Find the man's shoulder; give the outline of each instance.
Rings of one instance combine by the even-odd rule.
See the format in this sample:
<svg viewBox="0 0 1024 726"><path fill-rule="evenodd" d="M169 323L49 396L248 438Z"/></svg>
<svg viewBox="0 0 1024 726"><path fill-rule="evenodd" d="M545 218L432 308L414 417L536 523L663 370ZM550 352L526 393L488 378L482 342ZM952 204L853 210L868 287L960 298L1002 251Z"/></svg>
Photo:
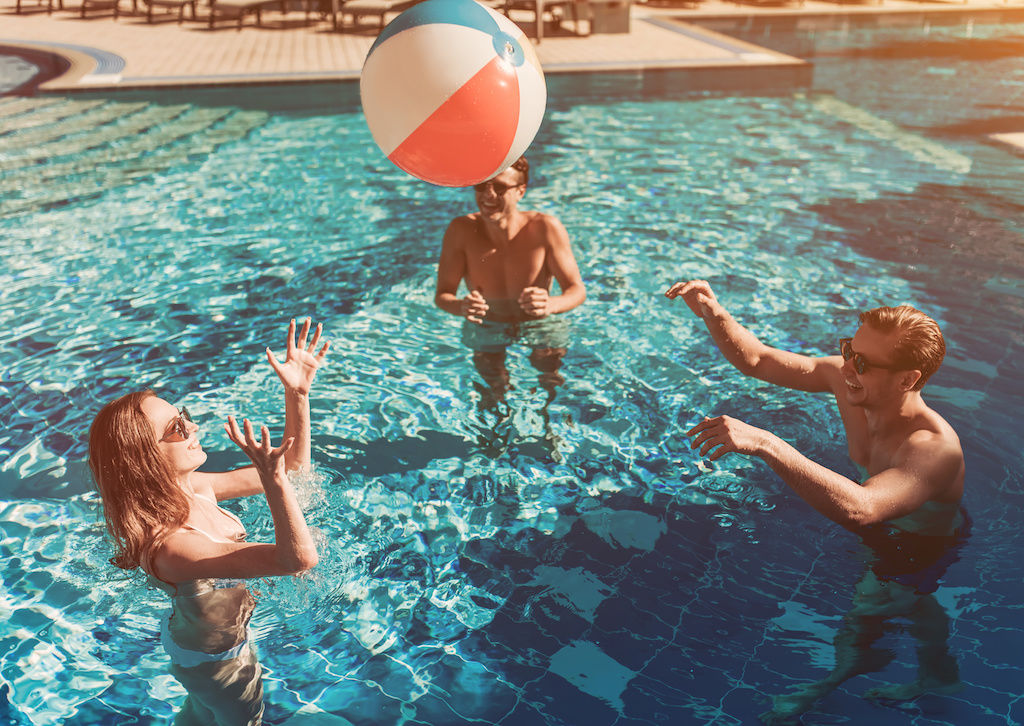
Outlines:
<svg viewBox="0 0 1024 726"><path fill-rule="evenodd" d="M449 227L456 229L471 228L475 227L479 218L478 212L465 215L454 218L449 224Z"/></svg>
<svg viewBox="0 0 1024 726"><path fill-rule="evenodd" d="M477 228L478 214L470 214L454 218L449 224L445 234L446 240L459 244L477 233Z"/></svg>
<svg viewBox="0 0 1024 726"><path fill-rule="evenodd" d="M951 429L940 431L930 427L923 427L912 432L900 448L893 465L915 479L928 493L928 498L937 501L958 501L962 495L965 470L965 461L959 440Z"/></svg>
<svg viewBox="0 0 1024 726"><path fill-rule="evenodd" d="M963 453L959 438L949 424L937 414L910 432L900 447L900 452L904 461L914 461L939 466L951 466L963 461Z"/></svg>
<svg viewBox="0 0 1024 726"><path fill-rule="evenodd" d="M561 223L556 216L536 210L520 210L528 219L528 223L546 225L544 226L555 225L561 226Z"/></svg>
<svg viewBox="0 0 1024 726"><path fill-rule="evenodd" d="M906 439L906 445L916 449L928 449L948 448L960 449L958 438L951 428L927 425L910 431Z"/></svg>
<svg viewBox="0 0 1024 726"><path fill-rule="evenodd" d="M567 238L567 234L564 226L556 216L538 211L532 210L522 212L528 218L524 227L530 229L537 237L541 237L548 241L559 241Z"/></svg>

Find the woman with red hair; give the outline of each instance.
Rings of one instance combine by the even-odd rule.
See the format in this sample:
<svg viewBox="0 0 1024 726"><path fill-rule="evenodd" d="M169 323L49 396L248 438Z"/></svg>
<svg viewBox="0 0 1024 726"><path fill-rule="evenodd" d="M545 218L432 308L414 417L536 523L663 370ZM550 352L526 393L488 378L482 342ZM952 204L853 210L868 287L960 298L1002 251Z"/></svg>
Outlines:
<svg viewBox="0 0 1024 726"><path fill-rule="evenodd" d="M323 327L318 324L307 346L311 323L307 317L296 340L295 320L289 324L287 354L283 363L267 348L267 358L285 389L285 427L282 444L273 448L266 425L257 439L251 423L245 418L241 428L231 415L224 426L230 438L251 458L252 466L218 473L196 471L208 458L200 445L197 426L185 408L179 409L149 391L128 394L104 406L90 427L89 463L103 502L104 516L116 549L111 563L127 571L141 566L152 583L168 594L173 606L162 627L162 642L172 661L171 672L190 693L175 721L176 725L229 726L261 723L263 708L261 670L248 641L248 622L255 605L243 579L297 574L316 566L319 557L287 472L309 467L311 449L309 391L318 368L324 363L329 343L317 350ZM274 543L248 543L243 525L235 515L217 505L220 500L263 493L274 519Z"/></svg>

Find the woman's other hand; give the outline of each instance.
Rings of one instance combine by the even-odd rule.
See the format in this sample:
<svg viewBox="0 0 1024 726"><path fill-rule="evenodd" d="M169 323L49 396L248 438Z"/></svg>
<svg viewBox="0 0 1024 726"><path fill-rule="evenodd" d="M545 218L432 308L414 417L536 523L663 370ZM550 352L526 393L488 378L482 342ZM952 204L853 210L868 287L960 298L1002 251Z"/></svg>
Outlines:
<svg viewBox="0 0 1024 726"><path fill-rule="evenodd" d="M269 431L266 426L260 426L260 432L261 436L259 440L255 439L252 423L247 419L243 419L243 425L244 431L239 429L237 422L233 416L229 416L225 429L230 439L243 450L252 461L265 485L267 481L273 481L279 477L286 477L286 471L284 455L293 446L294 438L290 437L284 440L280 446L272 447Z"/></svg>

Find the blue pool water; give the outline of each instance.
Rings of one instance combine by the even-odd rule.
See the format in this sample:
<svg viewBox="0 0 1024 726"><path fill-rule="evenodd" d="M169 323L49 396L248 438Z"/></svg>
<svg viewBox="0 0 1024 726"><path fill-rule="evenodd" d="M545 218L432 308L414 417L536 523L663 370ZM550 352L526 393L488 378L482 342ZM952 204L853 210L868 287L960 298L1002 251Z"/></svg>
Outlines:
<svg viewBox="0 0 1024 726"><path fill-rule="evenodd" d="M890 23L732 24L726 31L815 61L813 89L731 96L688 92L668 74L549 77L550 109L531 154L536 176L523 205L556 214L569 230L590 298L571 318L574 331L558 395L547 411L525 354L510 357L512 420L499 426L477 414L471 369L455 320L433 308L432 295L440 237L449 219L472 209L472 195L415 182L387 164L371 143L352 85L0 101L0 234L6 262L0 272L0 550L0 723L163 724L185 698L157 641L164 596L113 568L85 462L87 428L98 407L123 391L150 387L196 414L213 467L243 463L218 425L230 413L281 425L278 383L262 358L263 345L281 346L283 320L306 313L324 321L334 346L313 400L315 474L300 486L321 546L321 565L307 577L259 582L253 632L265 674L267 722L278 725L309 704L356 724L754 724L775 695L824 676L833 665L833 641L866 563L858 538L819 516L759 462L732 456L709 467L690 451L682 433L705 414L728 413L772 430L824 465L853 476L837 414L826 397L775 389L734 372L686 310L660 296L674 280L705 276L737 317L771 345L824 355L855 328L858 309L907 301L932 314L944 328L950 353L925 395L962 436L968 467L965 500L974 530L934 596L949 618L949 644L965 688L958 693L884 707L861 698L867 688L913 680L917 659L908 629L896 627L880 644L895 657L885 669L848 681L804 717L804 723L999 724L1024 722L1021 557L1024 252L1021 158L989 136L1024 129L1023 21L1009 16ZM272 534L263 502L232 504L256 539Z"/></svg>

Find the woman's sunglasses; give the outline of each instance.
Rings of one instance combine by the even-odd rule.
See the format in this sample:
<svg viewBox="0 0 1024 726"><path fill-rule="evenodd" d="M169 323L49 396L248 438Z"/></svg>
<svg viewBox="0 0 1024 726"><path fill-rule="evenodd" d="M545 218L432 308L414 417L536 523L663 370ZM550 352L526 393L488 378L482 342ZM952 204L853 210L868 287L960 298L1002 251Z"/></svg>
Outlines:
<svg viewBox="0 0 1024 726"><path fill-rule="evenodd" d="M178 416L171 420L161 441L164 442L180 442L186 440L189 436L188 423L193 423L193 420L187 408L183 406L180 410Z"/></svg>
<svg viewBox="0 0 1024 726"><path fill-rule="evenodd" d="M852 347L852 338L841 338L839 341L840 352L844 360L852 360L855 371L859 374L863 374L869 368L876 368L891 371L904 370L900 366L886 365L870 362L861 354L856 352Z"/></svg>
<svg viewBox="0 0 1024 726"><path fill-rule="evenodd" d="M484 193L488 188L492 189L497 196L502 196L510 189L522 186L522 184L507 184L493 180L489 180L473 186L473 188L476 193Z"/></svg>

